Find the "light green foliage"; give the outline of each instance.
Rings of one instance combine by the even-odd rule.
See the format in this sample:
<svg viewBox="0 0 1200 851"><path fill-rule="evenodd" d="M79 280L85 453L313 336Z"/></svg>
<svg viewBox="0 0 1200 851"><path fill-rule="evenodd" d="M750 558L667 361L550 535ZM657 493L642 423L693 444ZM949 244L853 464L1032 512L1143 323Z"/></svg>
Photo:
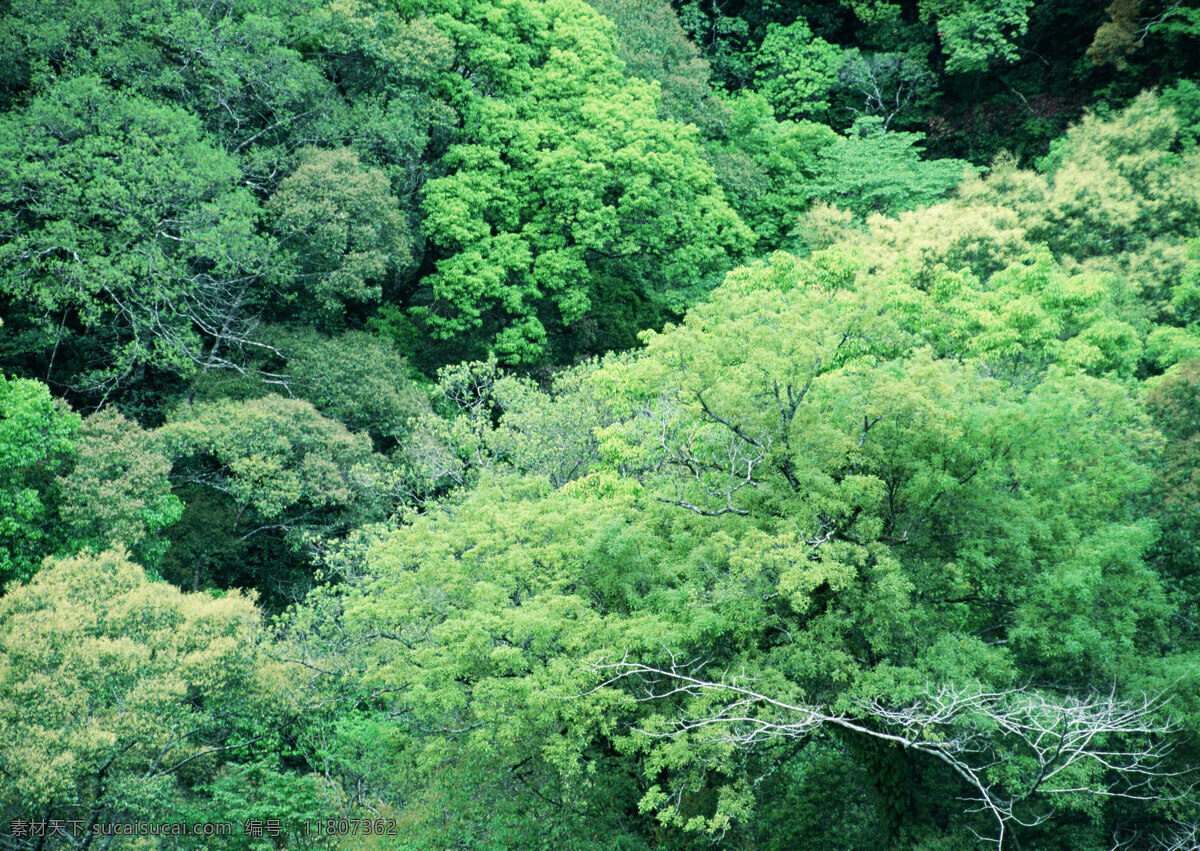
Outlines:
<svg viewBox="0 0 1200 851"><path fill-rule="evenodd" d="M557 374L551 386L543 390L530 380L502 372L494 361L469 363L441 371L434 405L440 415L427 415L416 423L412 438L404 453L421 488L427 492L474 483L482 471L509 469L548 478L556 488L587 474L597 455L596 429L610 423L613 414L587 378L598 368L593 362Z"/></svg>
<svg viewBox="0 0 1200 851"><path fill-rule="evenodd" d="M42 558L50 554L59 543L52 521L54 505L53 476L68 465L74 451L73 440L79 428L79 418L62 402L51 397L47 387L36 381L7 378L0 374L0 589L12 581L27 579L37 568Z"/></svg>
<svg viewBox="0 0 1200 851"><path fill-rule="evenodd" d="M237 164L207 141L195 119L181 111L109 89L93 76L62 81L26 108L0 118L0 255L0 292L12 299L16 309L6 333L20 322L40 333L29 346L33 353L49 352L52 365L61 346L90 364L71 379L89 389L111 390L147 368L187 375L197 367L205 336L234 337L242 330L240 309L258 298L254 285L264 273L270 244L255 233L257 210L252 196L238 185Z"/></svg>
<svg viewBox="0 0 1200 851"><path fill-rule="evenodd" d="M468 127L463 142L450 148L443 160L450 173L425 185L424 231L439 251L436 273L429 279L434 303L420 314L440 337L483 332L502 361L529 364L543 358L550 330L577 326L587 317L606 309L606 276L624 277L642 300L677 311L747 247L752 236L729 207L701 153L694 131L656 119L657 90L637 80L623 81L602 19L577 0L496 5L480 2L461 20L444 22L461 50L472 45L482 61L476 70L490 96L464 94L458 104Z"/></svg>
<svg viewBox="0 0 1200 851"><path fill-rule="evenodd" d="M946 68L949 73L958 73L987 70L991 65L1014 62L1018 56L1016 40L1027 32L1029 23L1029 12L1034 0L921 0L920 11L922 20L936 24L943 52L947 55Z"/></svg>
<svg viewBox="0 0 1200 851"><path fill-rule="evenodd" d="M903 212L893 218L871 217L865 236L843 233L840 238L853 240L855 250L879 267L889 267L898 262L906 264L915 280L928 287L939 273L939 268L956 271L966 268L979 278L985 280L996 272L1025 258L1033 251L1033 245L1027 237L1022 220L1012 210L990 205L958 203L952 200L916 210ZM829 238L838 242L837 234Z"/></svg>
<svg viewBox="0 0 1200 851"><path fill-rule="evenodd" d="M1157 843L1196 814L1200 521L1200 91L1192 83L1195 10L1151 0L1117 0L1092 54L1122 67L1088 71L1081 61L1101 6L1012 0L679 0L0 0L0 363L0 446L0 818L80 818L101 822L282 820L286 836L221 839L233 848L321 847L413 849L972 848L996 828L987 801L1024 820L999 846L1058 849ZM1149 716L1178 719L1161 764L1155 731L1092 730L1096 759L1055 771L1063 752L1034 753L1088 708L1147 694ZM400 835L325 842L299 834L303 819L396 816ZM1154 764L1133 797L1121 797L1129 748ZM1014 150L983 169L922 151L990 156L1002 143ZM146 838L120 847L184 851L196 843ZM1046 151L1043 143L1087 104L1096 108ZM1053 728L1025 738L1003 716ZM996 795L974 807L980 778ZM766 258L726 273L753 249Z"/></svg>
<svg viewBox="0 0 1200 851"><path fill-rule="evenodd" d="M977 362L961 366L909 352L905 327L918 332L929 312L906 315L903 292L862 282L858 293L838 270L776 258L774 265L739 272L681 327L650 339L646 358L611 377L644 413L609 431L603 446L625 468L663 471L658 497L696 514L780 519L754 548L757 571L773 564L762 553L779 553L775 587L789 605L784 639L757 670L772 694L841 700L859 688L897 700L923 678L977 676L1005 683L1007 665L1045 671L1061 683L1130 673L1135 644L1156 636L1168 611L1156 578L1140 560L1151 538L1131 502L1149 486L1146 460L1155 447L1155 435L1125 389L1110 381L1052 374L1027 391L987 378ZM1015 653L992 657L982 670L974 641L951 652L945 643L948 624L978 638L1008 634ZM680 656L728 660L719 650L684 646ZM711 759L721 759L718 738Z"/></svg>
<svg viewBox="0 0 1200 851"><path fill-rule="evenodd" d="M1160 103L1154 95L1144 93L1124 111L1110 118L1087 116L1052 147L1051 153L1042 163L1045 176L1019 171L1006 163L998 164L984 185L972 193L974 197L1013 207L1017 210L1031 238L1047 243L1056 253L1079 258L1138 250L1157 238L1177 239L1192 236L1200 226L1200 151L1194 148L1180 151L1180 121L1174 110Z"/></svg>
<svg viewBox="0 0 1200 851"><path fill-rule="evenodd" d="M756 88L772 105L781 117L792 119L816 117L829 109L828 95L838 81L838 71L844 60L840 50L812 33L807 24L801 19L785 27L773 25L768 28L758 52L755 79Z"/></svg>
<svg viewBox="0 0 1200 851"><path fill-rule="evenodd" d="M400 204L391 194L387 177L377 169L363 169L354 151L346 149L324 151L310 148L299 152L297 170L282 181L266 207L282 250L296 268L289 281L301 315L314 314L327 324L338 325L347 304L378 302L382 294L383 284L393 279L412 262L412 239Z"/></svg>
<svg viewBox="0 0 1200 851"><path fill-rule="evenodd" d="M168 475L172 466L164 453L159 435L145 431L112 408L107 408L84 419L75 442L74 464L66 475L59 479L63 503L60 511L73 549L87 548L97 552L115 545L123 546L144 565L156 568L166 547L163 531L178 520L182 512L182 503L171 491Z"/></svg>
<svg viewBox="0 0 1200 851"><path fill-rule="evenodd" d="M1200 357L1200 238L1185 245L1155 244L1141 256L1133 255L1136 260L1160 261L1152 265L1148 263L1139 264L1143 272L1139 277L1147 279L1142 289L1145 296L1152 300L1160 325L1148 335L1147 350L1160 367L1166 367ZM1165 253L1167 262L1161 262L1161 257Z"/></svg>
<svg viewBox="0 0 1200 851"><path fill-rule="evenodd" d="M971 168L968 162L950 159L921 160L918 144L922 138L917 134L884 131L879 116L860 118L848 136L822 151L822 178L817 184L818 197L865 216L873 213L896 214L903 210L930 204L944 197L955 188Z"/></svg>
<svg viewBox="0 0 1200 851"><path fill-rule="evenodd" d="M1057 240L1072 240L1073 253L1135 249L1151 235L1162 236L1194 233L1200 225L1200 189L1196 189L1200 168L1200 151L1175 152L1181 126L1173 110L1161 107L1152 95L1143 95L1116 118L1103 121L1090 116L1067 134L1058 150L1052 151L1051 160L1061 153L1061 159L1052 172L1047 228L1061 228Z"/></svg>
<svg viewBox="0 0 1200 851"><path fill-rule="evenodd" d="M1123 320L1114 305L1112 291L1104 278L1085 274L1068 276L1044 253L1027 256L991 276L985 286L971 287L971 276L938 275L931 289L931 302L949 314L930 324L944 331L966 318L972 339L964 339L960 334L937 339L937 330L931 336L947 355L961 347L984 360L998 374L1013 378L1039 372L1052 362L1093 374L1133 375L1140 362L1143 349L1138 330Z"/></svg>
<svg viewBox="0 0 1200 851"><path fill-rule="evenodd" d="M381 538L352 582L314 598L315 611L334 617L367 684L405 695L393 707L406 756L395 766L411 816L442 843L500 840L514 812L531 821L539 808L520 804L522 782L563 804L553 821L580 830L609 818L655 819L673 831L742 834L760 798L748 778L786 765L786 751L733 749L715 732L661 740L634 731L668 730L680 710L701 718L707 701L637 704L621 689L604 689L587 699L563 700L586 686L586 659L699 659L746 675L779 699L814 701L844 712L868 697L903 706L927 683L976 681L998 688L1029 676L1079 684L1128 673L1137 647L1161 630L1168 609L1156 579L1142 561L1151 531L1138 521L1134 500L1147 489L1155 434L1124 386L1045 365L1018 384L994 376L986 356L939 360L925 347L922 292L886 275L873 275L834 249L802 262L786 255L736 272L680 325L649 336L640 357L612 360L585 379L610 410L588 475L553 490L545 479L499 476L493 442L511 420L500 399L531 392L479 364L443 378L463 414L454 420L484 473L473 491ZM929 768L898 783L903 793L935 797L934 810L962 825L951 782ZM957 332L967 344L991 332L966 317ZM452 800L460 818L431 826ZM470 785L475 803L467 806L452 790ZM516 419L513 437L528 442L534 435Z"/></svg>
<svg viewBox="0 0 1200 851"><path fill-rule="evenodd" d="M259 615L250 599L233 594L217 600L205 595L185 595L164 583L148 581L143 570L116 551L50 562L29 584L9 589L0 602L0 724L7 741L0 755L5 782L0 789L0 803L6 822L33 812L52 818L107 822L175 821L178 799L189 783L210 775L221 754L230 757L277 718L271 694L284 684L280 670L260 654Z"/></svg>
<svg viewBox="0 0 1200 851"><path fill-rule="evenodd" d="M368 485L375 474L369 438L351 433L336 421L323 417L307 402L272 395L243 402L210 402L181 407L172 421L158 430L166 451L175 462L179 479L211 487L226 494L241 511L252 507L260 529L277 528L290 531L322 525L319 518L338 515L353 505L371 513L360 501L369 502ZM246 523L248 534L254 534L256 523Z"/></svg>
<svg viewBox="0 0 1200 851"><path fill-rule="evenodd" d="M577 762L594 725L604 723L592 706L556 699L563 676L574 679L569 658L586 650L600 624L583 595L594 591L619 606L626 593L619 575L652 569L652 539L635 565L626 560L636 552L637 530L625 525L636 518L633 491L620 485L609 499L587 491L544 499L549 488L536 482L504 478L485 481L459 509L450 506L415 520L414 526L376 546L371 555L371 576L352 586L326 592L337 597L326 604L318 596L312 605L336 605L345 651L329 658L309 657L379 695L401 686L405 705L383 728L395 739L394 751L369 782L387 781L407 803L405 818L426 842L446 847L468 841L496 848L556 847L568 826L577 834L620 830L608 790L622 798L622 810L635 803L606 776ZM369 725L344 725L342 753L333 763L335 770L353 770L345 755L368 748L377 732ZM378 630L395 637L384 645L367 637ZM621 758L590 751L590 758L607 763ZM543 802L529 801L528 788L538 788ZM328 653L328 645L306 643L316 653Z"/></svg>

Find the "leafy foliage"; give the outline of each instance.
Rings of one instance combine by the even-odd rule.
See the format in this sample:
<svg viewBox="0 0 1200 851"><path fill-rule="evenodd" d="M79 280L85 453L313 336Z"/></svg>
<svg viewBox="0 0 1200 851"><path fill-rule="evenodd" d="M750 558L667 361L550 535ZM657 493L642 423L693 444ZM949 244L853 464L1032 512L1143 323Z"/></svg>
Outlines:
<svg viewBox="0 0 1200 851"><path fill-rule="evenodd" d="M69 473L60 478L63 505L61 511L73 547L99 552L117 544L127 547L132 557L150 568L158 565L166 548L164 530L179 519L184 506L172 492L168 477L171 465L156 434L144 431L113 408L107 408L84 419L74 444L74 464Z"/></svg>
<svg viewBox="0 0 1200 851"><path fill-rule="evenodd" d="M1185 847L1197 835L1200 392L1200 104L1194 13L1185 3L1004 0L433 0L0 0L0 675L0 817L111 823L280 820L278 835L221 837L234 848L792 848ZM397 836L318 837L303 826L332 817L396 818ZM183 851L196 841L157 835L110 845ZM33 850L53 843L12 834L0 844Z"/></svg>
<svg viewBox="0 0 1200 851"><path fill-rule="evenodd" d="M377 169L363 171L353 150L323 151L309 148L299 154L299 165L293 174L282 181L265 209L273 219L282 248L292 256L297 272L291 277L301 313L309 311L328 321L343 314L348 303L375 302L382 296L382 282L397 275L411 263L411 234L385 175Z"/></svg>
<svg viewBox="0 0 1200 851"><path fill-rule="evenodd" d="M157 432L174 464L172 476L189 503L174 534L176 541L166 568L180 585L255 586L265 593L268 604L275 606L294 600L312 580L305 550L319 536L343 533L355 524L380 519L403 493L392 487L393 475L372 452L368 435L351 433L337 421L322 416L307 402L270 395L259 399L197 403L183 408Z"/></svg>
<svg viewBox="0 0 1200 851"><path fill-rule="evenodd" d="M118 550L49 563L29 584L9 589L0 602L0 638L5 664L0 670L0 723L11 738L0 756L6 780L0 799L7 820L25 817L31 808L49 818L82 819L84 823L170 820L189 784L211 772L221 754L243 748L273 715L271 690L281 682L278 670L259 653L259 616L251 600L234 594L218 600L204 595L185 595L163 583L151 581Z"/></svg>
<svg viewBox="0 0 1200 851"><path fill-rule="evenodd" d="M60 401L52 398L45 385L34 381L6 378L0 374L0 583L26 579L37 569L42 557L50 553L57 544L48 522L54 507L53 474L66 466L73 452L73 440L79 427L79 418Z"/></svg>
<svg viewBox="0 0 1200 851"><path fill-rule="evenodd" d="M544 357L549 330L577 326L591 314L607 275L619 275L659 309L678 310L749 245L751 234L726 205L692 131L656 119L656 90L621 78L599 18L579 3L558 3L536 10L516 4L483 18L485 4L452 32L459 45L502 39L519 30L529 37L519 65L484 64L477 72L492 81L493 96L468 98L461 106L473 131L443 158L450 173L427 183L424 205L426 235L442 251L431 281L433 303L418 314L443 338L484 327L499 357L510 363L535 363Z"/></svg>
<svg viewBox="0 0 1200 851"><path fill-rule="evenodd" d="M239 186L237 164L211 144L192 115L131 95L118 94L87 76L66 80L0 123L0 230L5 236L0 251L5 270L0 279L0 292L11 306L6 334L20 324L35 332L13 354L45 356L49 375L62 347L68 356L93 365L69 370L76 386L107 393L147 368L186 375L218 355L215 346L204 352L206 338L233 344L245 341L244 309L260 298L255 285L265 275L269 243L255 232L257 213L252 196Z"/></svg>

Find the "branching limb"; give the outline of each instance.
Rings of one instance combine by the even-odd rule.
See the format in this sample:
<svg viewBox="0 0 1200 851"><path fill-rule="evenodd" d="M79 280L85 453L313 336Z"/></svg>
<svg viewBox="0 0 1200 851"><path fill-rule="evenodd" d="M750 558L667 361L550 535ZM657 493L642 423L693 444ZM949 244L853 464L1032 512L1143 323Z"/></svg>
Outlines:
<svg viewBox="0 0 1200 851"><path fill-rule="evenodd" d="M781 738L802 738L823 728L836 728L903 747L941 761L969 787L973 811L987 813L995 823L995 835L986 838L1000 849L1012 828L1040 825L1054 814L1053 798L1079 794L1137 800L1164 799L1163 784L1188 772L1172 772L1165 761L1171 749L1166 738L1178 728L1163 716L1165 694L1143 696L1140 700L1119 699L1114 690L1082 696L1052 694L1030 688L986 689L979 686L950 685L930 686L908 705L897 706L879 698L856 701L849 712L833 712L823 705L785 700L757 690L745 672L713 679L704 676L705 660L680 663L672 653L670 664L662 668L625 658L590 666L603 682L579 697L620 684L639 702L684 698L684 705L667 730L642 730L648 737L669 738L706 731L712 741L745 748ZM1189 795L1194 783L1173 797Z"/></svg>

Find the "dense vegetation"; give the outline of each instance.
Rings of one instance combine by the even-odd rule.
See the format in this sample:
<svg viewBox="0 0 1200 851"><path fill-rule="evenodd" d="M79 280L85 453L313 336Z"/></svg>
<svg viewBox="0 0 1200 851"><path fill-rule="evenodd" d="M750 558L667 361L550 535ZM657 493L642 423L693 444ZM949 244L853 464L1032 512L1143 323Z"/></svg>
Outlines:
<svg viewBox="0 0 1200 851"><path fill-rule="evenodd" d="M232 822L227 848L563 849L1190 848L1200 841L1200 132L1200 9L1193 2L978 0L727 0L0 0L0 832L2 848L218 848L193 836L93 836L103 824ZM395 835L320 836L315 825L341 817L395 825ZM69 827L53 838L17 826L58 820Z"/></svg>

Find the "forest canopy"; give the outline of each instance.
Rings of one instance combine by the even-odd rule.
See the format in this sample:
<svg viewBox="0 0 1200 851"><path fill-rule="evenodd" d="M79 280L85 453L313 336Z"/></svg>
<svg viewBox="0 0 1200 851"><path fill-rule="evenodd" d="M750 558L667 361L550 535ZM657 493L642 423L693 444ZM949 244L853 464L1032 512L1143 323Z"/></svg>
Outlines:
<svg viewBox="0 0 1200 851"><path fill-rule="evenodd" d="M120 826L232 825L218 844L235 849L752 849L1191 848L1200 840L1200 13L1194 3L956 0L737 3L706 0L217 0L0 0L0 848L192 849L219 841L170 830L124 835Z"/></svg>

